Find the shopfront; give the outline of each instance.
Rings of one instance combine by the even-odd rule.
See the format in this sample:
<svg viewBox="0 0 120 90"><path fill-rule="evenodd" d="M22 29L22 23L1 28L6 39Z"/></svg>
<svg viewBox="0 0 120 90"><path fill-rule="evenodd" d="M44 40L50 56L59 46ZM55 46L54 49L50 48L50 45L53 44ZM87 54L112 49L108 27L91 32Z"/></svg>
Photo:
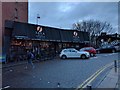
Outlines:
<svg viewBox="0 0 120 90"><path fill-rule="evenodd" d="M69 30L61 29L50 27L38 25L31 24L18 22L6 21L5 28L6 31L5 32L4 41L4 45L3 49L5 49L4 51L4 55L6 54L7 59L11 61L27 60L26 59L26 51L29 50L30 50L35 54L36 58L40 59L45 58L47 57L52 58L59 54L62 49L65 48L74 48L79 49L84 46L86 41L89 42L89 33L85 32L78 31L74 30ZM10 33L6 35L7 34L5 33L9 31Z"/></svg>

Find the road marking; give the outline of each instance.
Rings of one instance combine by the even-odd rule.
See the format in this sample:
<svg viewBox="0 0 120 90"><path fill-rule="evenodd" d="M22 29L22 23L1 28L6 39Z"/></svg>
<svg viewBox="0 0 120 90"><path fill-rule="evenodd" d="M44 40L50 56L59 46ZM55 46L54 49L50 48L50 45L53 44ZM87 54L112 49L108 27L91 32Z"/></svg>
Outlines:
<svg viewBox="0 0 120 90"><path fill-rule="evenodd" d="M111 55L118 54L116 53L112 53L105 56Z"/></svg>
<svg viewBox="0 0 120 90"><path fill-rule="evenodd" d="M114 62L111 63L106 65L101 68L92 75L80 85L78 86L76 90L81 90L91 83L95 78L107 68L111 66L113 63Z"/></svg>
<svg viewBox="0 0 120 90"><path fill-rule="evenodd" d="M77 89L79 89L83 88L84 85L87 84L88 81L94 77L96 73L97 73L102 69L100 69L96 72L86 80L79 86L78 87Z"/></svg>
<svg viewBox="0 0 120 90"><path fill-rule="evenodd" d="M105 55L103 56L107 56L109 55Z"/></svg>
<svg viewBox="0 0 120 90"><path fill-rule="evenodd" d="M0 89L0 90L10 88L10 86L7 86Z"/></svg>
<svg viewBox="0 0 120 90"><path fill-rule="evenodd" d="M11 70L13 69L9 70L11 72L14 70Z"/></svg>
<svg viewBox="0 0 120 90"><path fill-rule="evenodd" d="M92 58L88 58L90 59L99 58L97 57L90 57Z"/></svg>
<svg viewBox="0 0 120 90"><path fill-rule="evenodd" d="M96 77L106 69L107 68L104 68L94 76L84 87L81 88L85 88L88 84L89 86L91 82L96 79Z"/></svg>
<svg viewBox="0 0 120 90"><path fill-rule="evenodd" d="M99 58L97 57L92 57L95 58Z"/></svg>
<svg viewBox="0 0 120 90"><path fill-rule="evenodd" d="M112 55L114 54L110 54L108 55Z"/></svg>

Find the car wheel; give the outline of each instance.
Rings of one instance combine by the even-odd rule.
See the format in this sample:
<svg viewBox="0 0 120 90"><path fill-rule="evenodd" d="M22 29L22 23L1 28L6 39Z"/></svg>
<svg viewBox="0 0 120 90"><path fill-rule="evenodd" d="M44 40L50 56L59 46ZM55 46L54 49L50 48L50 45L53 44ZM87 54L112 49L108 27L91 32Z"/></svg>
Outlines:
<svg viewBox="0 0 120 90"><path fill-rule="evenodd" d="M94 57L96 57L96 54L93 54Z"/></svg>
<svg viewBox="0 0 120 90"><path fill-rule="evenodd" d="M66 55L61 55L63 56L60 58L65 59L68 57Z"/></svg>
<svg viewBox="0 0 120 90"><path fill-rule="evenodd" d="M92 53L90 53L90 56L93 57L95 55Z"/></svg>
<svg viewBox="0 0 120 90"><path fill-rule="evenodd" d="M98 55L100 52L101 51L97 51Z"/></svg>
<svg viewBox="0 0 120 90"><path fill-rule="evenodd" d="M86 59L86 55L82 54L84 55L81 55L82 60L83 59Z"/></svg>

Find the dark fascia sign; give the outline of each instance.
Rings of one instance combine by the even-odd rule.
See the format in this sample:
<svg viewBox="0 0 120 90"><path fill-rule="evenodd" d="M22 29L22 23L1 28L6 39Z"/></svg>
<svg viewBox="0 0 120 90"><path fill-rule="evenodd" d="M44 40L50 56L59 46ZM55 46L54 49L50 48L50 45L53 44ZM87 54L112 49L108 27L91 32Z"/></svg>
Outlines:
<svg viewBox="0 0 120 90"><path fill-rule="evenodd" d="M36 38L43 39L45 38L45 33L43 32L43 28L41 26L37 26L37 29L35 33L36 33Z"/></svg>
<svg viewBox="0 0 120 90"><path fill-rule="evenodd" d="M15 38L20 39L28 39L28 36L14 36Z"/></svg>
<svg viewBox="0 0 120 90"><path fill-rule="evenodd" d="M75 42L79 42L79 37L77 32L75 30L73 33L73 41Z"/></svg>

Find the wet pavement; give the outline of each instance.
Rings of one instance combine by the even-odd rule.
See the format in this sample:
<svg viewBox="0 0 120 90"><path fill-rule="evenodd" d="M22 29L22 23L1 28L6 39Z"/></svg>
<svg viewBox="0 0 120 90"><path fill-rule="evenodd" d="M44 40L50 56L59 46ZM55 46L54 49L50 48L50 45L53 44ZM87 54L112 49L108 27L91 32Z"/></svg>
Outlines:
<svg viewBox="0 0 120 90"><path fill-rule="evenodd" d="M101 82L97 88L118 88L118 68L112 68L106 76L105 74L105 77ZM115 69L116 69L116 70L115 71Z"/></svg>
<svg viewBox="0 0 120 90"><path fill-rule="evenodd" d="M79 86L82 83L94 73L99 69L105 65L114 61L114 60L118 60L118 54L116 53L114 54L100 54L95 57L93 57L87 60L77 59L71 59L63 60L57 59L45 61L40 62L36 62L34 63L35 67L33 70L32 67L25 62L24 62L21 64L15 65L11 64L11 66L7 67L9 65L3 65L4 69L3 67L2 80L3 78L2 85L3 87L18 88L59 88L57 87L66 88L75 88ZM25 67L28 66L28 68ZM102 87L102 84L101 85Z"/></svg>

